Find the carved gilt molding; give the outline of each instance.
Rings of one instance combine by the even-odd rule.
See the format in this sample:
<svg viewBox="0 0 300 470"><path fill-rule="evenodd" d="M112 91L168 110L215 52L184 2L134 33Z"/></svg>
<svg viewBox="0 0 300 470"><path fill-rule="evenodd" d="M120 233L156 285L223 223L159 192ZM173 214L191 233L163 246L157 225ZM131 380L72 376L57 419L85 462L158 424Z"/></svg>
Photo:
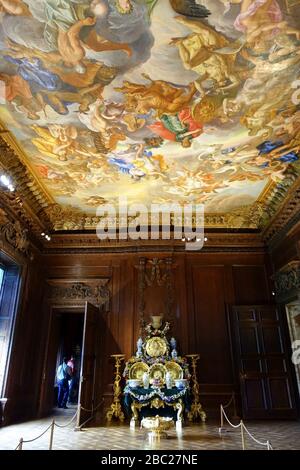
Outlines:
<svg viewBox="0 0 300 470"><path fill-rule="evenodd" d="M21 224L19 220L16 220L9 216L9 214L0 207L0 237L4 243L6 243L13 249L32 260L34 256L33 253L29 237L29 233L28 229Z"/></svg>
<svg viewBox="0 0 300 470"><path fill-rule="evenodd" d="M252 205L242 207L229 213L221 214L206 214L204 218L204 224L206 228L246 229L258 229L264 210L264 205L258 202ZM86 214L83 212L70 206L62 207L57 204L53 204L48 206L45 210L53 225L53 229L57 231L68 230L94 230L99 222L101 221L101 217ZM110 220L111 224L117 227L123 227L136 218L135 217L121 218L113 217ZM172 226L183 221L176 221L172 214L170 218ZM194 228L196 224L196 216L191 217L191 224ZM149 216L149 227L151 222Z"/></svg>
<svg viewBox="0 0 300 470"><path fill-rule="evenodd" d="M125 252L136 253L158 252L163 251L172 253L175 252L185 252L185 243L180 240L160 240L105 240L101 241L97 238L96 233L58 233L52 235L51 241L43 246L43 253L47 254L62 253L116 253L121 253ZM250 233L206 232L208 239L201 251L220 252L264 252L265 245L261 238L260 234L255 232Z"/></svg>
<svg viewBox="0 0 300 470"><path fill-rule="evenodd" d="M30 208L33 214L40 219L45 219L44 222L49 226L49 220L46 216L45 209L49 204L49 199L48 197L39 183L28 168L22 161L19 154L16 150L15 145L9 134L0 134L0 167L4 171L6 171L13 180L16 188L17 196L21 197L23 202L27 204Z"/></svg>
<svg viewBox="0 0 300 470"><path fill-rule="evenodd" d="M300 291L300 261L296 261L289 264L281 270L276 273L273 278L275 285L275 290L277 298L287 298L291 294L295 292Z"/></svg>
<svg viewBox="0 0 300 470"><path fill-rule="evenodd" d="M48 294L51 303L57 304L73 304L77 302L84 302L88 301L97 307L102 308L106 311L108 311L110 307L111 294L109 286L110 280L106 278L104 279L99 279L91 281L71 282L73 283L60 281L56 285L52 280Z"/></svg>
<svg viewBox="0 0 300 470"><path fill-rule="evenodd" d="M137 265L138 273L138 285L139 301L138 305L139 315L139 321L140 331L145 327L145 292L147 288L152 288L156 286L163 287L165 288L165 296L166 301L165 306L165 320L172 323L174 320L173 310L174 298L174 283L173 272L174 266L172 257L162 258L150 258L140 257L138 267Z"/></svg>
<svg viewBox="0 0 300 470"><path fill-rule="evenodd" d="M274 214L268 225L265 228L262 233L263 239L272 247L276 246L284 237L289 230L296 224L300 221L300 178L298 178L294 185L293 189L278 210Z"/></svg>

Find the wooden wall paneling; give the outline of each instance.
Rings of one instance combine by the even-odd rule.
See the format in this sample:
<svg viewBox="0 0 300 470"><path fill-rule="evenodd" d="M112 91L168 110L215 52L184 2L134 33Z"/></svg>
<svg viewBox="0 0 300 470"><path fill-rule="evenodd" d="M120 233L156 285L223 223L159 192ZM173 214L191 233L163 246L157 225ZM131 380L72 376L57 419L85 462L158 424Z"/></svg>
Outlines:
<svg viewBox="0 0 300 470"><path fill-rule="evenodd" d="M195 319L196 341L197 352L201 353L201 378L202 382L214 384L221 383L232 383L231 373L230 352L227 331L225 305L225 285L224 266L220 265L208 265L204 266L195 264L192 268L193 284L195 307Z"/></svg>
<svg viewBox="0 0 300 470"><path fill-rule="evenodd" d="M291 232L274 247L271 247L271 258L274 266L274 270L277 271L281 268L290 263L296 260L300 260L300 225L294 228Z"/></svg>
<svg viewBox="0 0 300 470"><path fill-rule="evenodd" d="M107 330L105 335L103 344L104 346L103 354L106 366L103 372L104 372L105 395L112 395L112 388L114 373L114 361L110 356L113 354L123 353L121 346L119 343L119 332L120 326L119 322L120 308L120 266L116 263L112 268L111 288L112 292L111 309L106 315Z"/></svg>
<svg viewBox="0 0 300 470"><path fill-rule="evenodd" d="M132 303L133 312L132 337L132 355L136 350L137 346L136 345L137 340L140 334L140 317L141 303L142 299L141 298L141 289L139 285L140 280L139 257L135 256L132 261L133 265L132 264L133 274L133 285L130 290L133 296Z"/></svg>
<svg viewBox="0 0 300 470"><path fill-rule="evenodd" d="M186 288L187 308L189 313L188 324L188 337L187 344L188 346L187 353L192 354L197 352L196 325L196 320L195 318L196 314L195 303L196 301L194 293L193 282L192 263L186 260L185 264L186 282Z"/></svg>
<svg viewBox="0 0 300 470"><path fill-rule="evenodd" d="M42 300L41 267L38 257L31 263L24 261L22 267L20 295L18 302L12 347L11 358L8 371L6 394L8 400L5 412L5 424L35 417L36 416L39 397L40 383L41 358L40 354L41 350L42 326L43 325L41 308Z"/></svg>
<svg viewBox="0 0 300 470"><path fill-rule="evenodd" d="M132 257L129 258L123 257L120 267L120 288L118 297L120 305L119 308L119 328L118 333L120 349L120 352L125 354L128 358L135 350L134 340L135 342L134 321L134 270Z"/></svg>
<svg viewBox="0 0 300 470"><path fill-rule="evenodd" d="M180 354L186 354L189 350L190 332L190 328L189 324L193 317L187 306L187 296L186 294L187 290L186 265L184 256L176 256L174 259L175 268L173 272L174 296L174 332L174 336L178 341L178 347Z"/></svg>
<svg viewBox="0 0 300 470"><path fill-rule="evenodd" d="M61 324L60 319L61 314L58 309L53 308L49 305L47 314L47 337L44 343L44 348L42 357L43 363L42 373L40 387L40 391L38 415L41 417L48 415L52 410L54 405L54 390L55 370L52 368L55 363L59 345L59 340Z"/></svg>
<svg viewBox="0 0 300 470"><path fill-rule="evenodd" d="M236 304L241 305L261 304L270 302L271 298L267 270L264 264L258 265L233 265L233 277L235 292L235 298Z"/></svg>

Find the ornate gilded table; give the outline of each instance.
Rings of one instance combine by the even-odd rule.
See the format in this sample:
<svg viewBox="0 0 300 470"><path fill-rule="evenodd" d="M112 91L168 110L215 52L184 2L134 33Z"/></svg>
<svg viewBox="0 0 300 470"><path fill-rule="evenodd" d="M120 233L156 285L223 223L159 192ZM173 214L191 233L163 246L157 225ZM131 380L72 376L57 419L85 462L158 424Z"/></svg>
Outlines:
<svg viewBox="0 0 300 470"><path fill-rule="evenodd" d="M152 415L157 415L157 410L160 409L168 415L170 408L173 415L176 411L176 423L177 427L181 426L183 419L185 409L190 410L190 397L188 388L182 389L175 387L168 389L165 387L155 388L151 387L147 389L143 387L131 387L127 385L124 390L124 400L127 411L131 410L132 416L130 425L134 428L139 419L139 414L143 409L147 410L147 416Z"/></svg>

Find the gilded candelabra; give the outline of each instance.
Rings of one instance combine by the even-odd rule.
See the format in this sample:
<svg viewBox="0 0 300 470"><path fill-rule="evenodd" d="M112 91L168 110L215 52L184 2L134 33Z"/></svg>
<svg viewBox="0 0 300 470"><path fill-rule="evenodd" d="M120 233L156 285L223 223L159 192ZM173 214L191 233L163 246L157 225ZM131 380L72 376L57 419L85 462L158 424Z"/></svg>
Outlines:
<svg viewBox="0 0 300 470"><path fill-rule="evenodd" d="M124 354L115 354L110 356L115 359L115 376L113 388L114 390L114 397L113 402L110 407L106 414L106 419L110 422L114 416L122 422L123 422L125 418L121 405L120 396L122 393L120 385L120 382L122 378L120 372L121 362L124 360L125 356Z"/></svg>
<svg viewBox="0 0 300 470"><path fill-rule="evenodd" d="M193 400L191 405L191 409L188 413L188 421L192 421L200 417L201 421L205 422L206 418L206 414L202 408L200 401L199 392L199 384L197 378L197 362L200 358L199 354L191 354L186 356L186 357L190 358L191 362L192 372L192 390Z"/></svg>

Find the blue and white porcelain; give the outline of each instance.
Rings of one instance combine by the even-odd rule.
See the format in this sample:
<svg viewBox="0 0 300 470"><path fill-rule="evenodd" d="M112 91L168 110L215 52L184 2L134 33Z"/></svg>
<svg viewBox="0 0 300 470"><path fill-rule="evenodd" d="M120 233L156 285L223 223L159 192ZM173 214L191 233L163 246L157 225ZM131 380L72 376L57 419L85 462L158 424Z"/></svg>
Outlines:
<svg viewBox="0 0 300 470"><path fill-rule="evenodd" d="M186 379L176 379L175 382L175 386L179 389L181 390L187 387L188 383L188 380Z"/></svg>

